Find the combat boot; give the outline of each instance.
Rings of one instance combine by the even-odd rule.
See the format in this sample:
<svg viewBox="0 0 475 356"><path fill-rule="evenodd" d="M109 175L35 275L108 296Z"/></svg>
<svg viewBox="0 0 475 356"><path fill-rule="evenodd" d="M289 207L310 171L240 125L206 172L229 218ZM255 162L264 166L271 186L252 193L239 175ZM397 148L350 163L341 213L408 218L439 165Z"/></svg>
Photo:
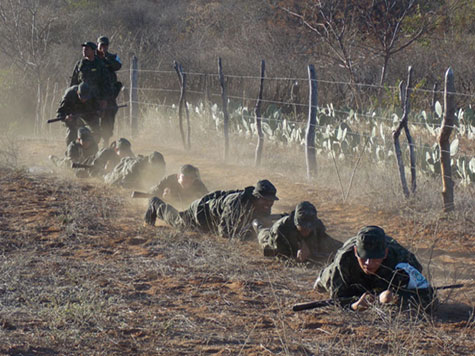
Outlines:
<svg viewBox="0 0 475 356"><path fill-rule="evenodd" d="M149 206L145 214L144 220L146 224L153 226L155 225L155 223L157 216L157 212L158 208L165 203L160 199L156 197L153 197L150 201Z"/></svg>

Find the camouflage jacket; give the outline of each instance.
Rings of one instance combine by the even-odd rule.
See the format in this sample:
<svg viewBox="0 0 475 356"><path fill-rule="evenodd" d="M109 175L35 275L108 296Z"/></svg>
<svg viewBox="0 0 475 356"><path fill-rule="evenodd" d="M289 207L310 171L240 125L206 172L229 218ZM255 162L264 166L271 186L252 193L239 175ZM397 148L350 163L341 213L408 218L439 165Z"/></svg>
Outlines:
<svg viewBox="0 0 475 356"><path fill-rule="evenodd" d="M190 207L194 219L202 229L215 233L223 237L233 237L244 238L251 229L251 223L254 218L258 217L252 204L254 187L250 186L242 190L218 191L212 192L193 202Z"/></svg>
<svg viewBox="0 0 475 356"><path fill-rule="evenodd" d="M99 57L103 62L105 66L108 70L110 75L111 81L113 83L117 82L117 76L115 72L120 70L122 66L122 63L118 55L107 52L106 52L104 57L102 58Z"/></svg>
<svg viewBox="0 0 475 356"><path fill-rule="evenodd" d="M116 165L112 171L104 176L105 183L121 186L127 188L142 190L146 189L162 178L165 172L165 167L154 167L150 165L148 157L140 155L136 157L125 157L121 159L118 165Z"/></svg>
<svg viewBox="0 0 475 356"><path fill-rule="evenodd" d="M357 237L355 236L347 241L337 252L332 263L320 272L320 285L330 292L332 298L342 298L355 297L355 300L365 292L371 292L378 293L391 287L397 290L408 282L407 276L403 273L398 272L395 268L398 263L405 262L409 264L422 273L422 267L414 255L390 237L386 236L388 247L388 255L383 261L375 275L366 275L361 269L354 253L354 248Z"/></svg>
<svg viewBox="0 0 475 356"><path fill-rule="evenodd" d="M93 98L92 98L84 103L80 101L77 93L78 85L74 85L67 89L62 99L59 107L57 110L57 116L63 118L70 114L75 115L81 116L87 123L91 118L95 118L98 116L98 112L100 108L98 102Z"/></svg>
<svg viewBox="0 0 475 356"><path fill-rule="evenodd" d="M204 184L199 178L195 180L190 188L184 189L178 182L178 174L172 174L162 179L159 184L155 186L151 189L151 193L155 196L162 198L165 189L169 189L169 194L165 199L173 205L178 204L176 205L187 206L195 200L200 198L208 193L208 190Z"/></svg>
<svg viewBox="0 0 475 356"><path fill-rule="evenodd" d="M287 216L283 217L275 222L270 229L269 232L272 241L275 241L276 246L275 247L278 253L285 256L295 258L299 250L304 242L309 248L312 256L317 256L319 241L326 236L325 232L326 228L321 220L317 218L317 223L316 227L308 237L303 237L299 232L294 222L294 217L295 211L293 211Z"/></svg>
<svg viewBox="0 0 475 356"><path fill-rule="evenodd" d="M93 176L98 176L103 175L113 170L115 166L119 165L120 158L114 149L110 147L106 147L97 152L91 164L94 167L89 170L89 174Z"/></svg>
<svg viewBox="0 0 475 356"><path fill-rule="evenodd" d="M98 146L96 142L92 143L86 150L78 141L73 141L68 145L66 153L66 158L71 162L85 164L91 164L94 157L98 151Z"/></svg>
<svg viewBox="0 0 475 356"><path fill-rule="evenodd" d="M71 86L81 84L79 83L86 82L90 87L95 97L99 100L105 100L113 96L112 80L109 72L105 66L104 61L96 57L92 62L86 58L83 58L76 63L71 79Z"/></svg>

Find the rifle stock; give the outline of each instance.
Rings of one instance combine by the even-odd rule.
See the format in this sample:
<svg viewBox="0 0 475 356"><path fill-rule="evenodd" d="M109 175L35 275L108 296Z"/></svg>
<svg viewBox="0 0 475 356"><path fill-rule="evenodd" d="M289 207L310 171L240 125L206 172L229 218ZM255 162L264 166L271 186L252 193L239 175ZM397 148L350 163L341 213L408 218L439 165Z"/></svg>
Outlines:
<svg viewBox="0 0 475 356"><path fill-rule="evenodd" d="M137 191L133 191L131 195L132 198L149 198L153 197L153 194L142 192Z"/></svg>
<svg viewBox="0 0 475 356"><path fill-rule="evenodd" d="M82 169L80 168L86 169L90 169L94 167L93 165L84 164L78 163L72 163L71 167L74 169Z"/></svg>

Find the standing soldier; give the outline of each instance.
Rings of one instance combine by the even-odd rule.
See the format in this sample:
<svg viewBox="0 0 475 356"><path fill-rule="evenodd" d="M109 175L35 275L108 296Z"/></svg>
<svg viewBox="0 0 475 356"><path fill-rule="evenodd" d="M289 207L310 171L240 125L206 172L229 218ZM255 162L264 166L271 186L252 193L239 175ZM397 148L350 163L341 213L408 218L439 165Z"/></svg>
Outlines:
<svg viewBox="0 0 475 356"><path fill-rule="evenodd" d="M326 234L324 224L317 216L317 211L314 205L307 201L298 204L295 209L288 215L278 220L269 228L263 228L260 221L257 219L253 221L253 226L258 236L258 240L263 250L264 256L280 256L288 258L292 258L299 262L304 262L321 257L326 257L331 253L337 250L342 244L338 241L333 239Z"/></svg>
<svg viewBox="0 0 475 356"><path fill-rule="evenodd" d="M100 36L97 41L97 55L103 62L109 73L112 89L112 94L109 98L105 112L101 119L101 129L104 145L108 144L110 138L113 134L115 120L115 116L118 110L117 107L116 99L119 94L123 84L117 80L117 76L115 72L121 69L122 64L117 54L108 53L109 39L105 36Z"/></svg>
<svg viewBox="0 0 475 356"><path fill-rule="evenodd" d="M57 111L57 118L63 119L67 129L66 142L67 146L77 139L78 128L87 124L95 137L99 130L99 112L100 108L97 100L92 95L89 85L83 82L79 85L74 85L66 90L59 107Z"/></svg>
<svg viewBox="0 0 475 356"><path fill-rule="evenodd" d="M157 218L163 220L173 227L181 229L197 229L203 232L217 233L219 236L231 238L246 238L251 229L251 223L254 218L269 218L274 201L278 200L275 187L269 180L259 180L255 186L249 186L242 190L222 191L214 191L194 201L187 210L178 212L175 208L156 197L152 198L144 219L146 224L154 225Z"/></svg>
<svg viewBox="0 0 475 356"><path fill-rule="evenodd" d="M71 79L71 86L79 84L83 82L87 83L92 91L92 95L99 101L100 107L103 111L106 109L110 99L113 95L110 74L104 64L104 62L97 57L95 52L97 48L96 44L93 42L86 42L82 44L83 50L83 58L76 63Z"/></svg>

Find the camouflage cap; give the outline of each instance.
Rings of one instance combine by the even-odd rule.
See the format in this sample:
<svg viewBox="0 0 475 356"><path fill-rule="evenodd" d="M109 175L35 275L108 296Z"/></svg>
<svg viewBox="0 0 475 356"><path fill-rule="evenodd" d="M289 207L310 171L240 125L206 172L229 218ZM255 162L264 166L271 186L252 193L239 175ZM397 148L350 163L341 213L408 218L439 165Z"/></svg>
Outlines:
<svg viewBox="0 0 475 356"><path fill-rule="evenodd" d="M100 43L101 43L105 45L109 45L109 41L108 37L104 36L100 36L97 40L98 45Z"/></svg>
<svg viewBox="0 0 475 356"><path fill-rule="evenodd" d="M357 235L356 246L358 256L363 259L379 259L385 257L387 244L384 230L377 226L365 226L359 231Z"/></svg>
<svg viewBox="0 0 475 356"><path fill-rule="evenodd" d="M150 163L153 164L160 164L165 165L165 161L163 155L160 153L156 151L154 151L154 152L150 154L148 158Z"/></svg>
<svg viewBox="0 0 475 356"><path fill-rule="evenodd" d="M93 138L91 131L88 128L83 126L78 129L78 138L84 141L90 140L94 139Z"/></svg>
<svg viewBox="0 0 475 356"><path fill-rule="evenodd" d="M87 41L89 42L85 42L80 45L83 47L89 47L94 50L98 49L97 48L97 45L93 42Z"/></svg>
<svg viewBox="0 0 475 356"><path fill-rule="evenodd" d="M200 176L199 169L196 167L190 164L184 164L180 169L180 173L187 177L198 179L200 178Z"/></svg>
<svg viewBox="0 0 475 356"><path fill-rule="evenodd" d="M276 195L276 189L274 185L268 180L264 179L266 180L261 180L257 182L256 186L254 187L253 194L255 197L270 200L279 200L279 199Z"/></svg>
<svg viewBox="0 0 475 356"><path fill-rule="evenodd" d="M300 203L296 206L294 220L295 225L314 230L317 222L317 211L314 205L307 201L305 201Z"/></svg>
<svg viewBox="0 0 475 356"><path fill-rule="evenodd" d="M79 97L84 100L88 100L91 98L92 94L92 92L88 84L84 82L83 82L78 85L78 89L77 92Z"/></svg>
<svg viewBox="0 0 475 356"><path fill-rule="evenodd" d="M121 139L117 140L116 146L115 146L117 150L124 152L124 153L132 155L131 145L130 141L125 138L119 138Z"/></svg>

